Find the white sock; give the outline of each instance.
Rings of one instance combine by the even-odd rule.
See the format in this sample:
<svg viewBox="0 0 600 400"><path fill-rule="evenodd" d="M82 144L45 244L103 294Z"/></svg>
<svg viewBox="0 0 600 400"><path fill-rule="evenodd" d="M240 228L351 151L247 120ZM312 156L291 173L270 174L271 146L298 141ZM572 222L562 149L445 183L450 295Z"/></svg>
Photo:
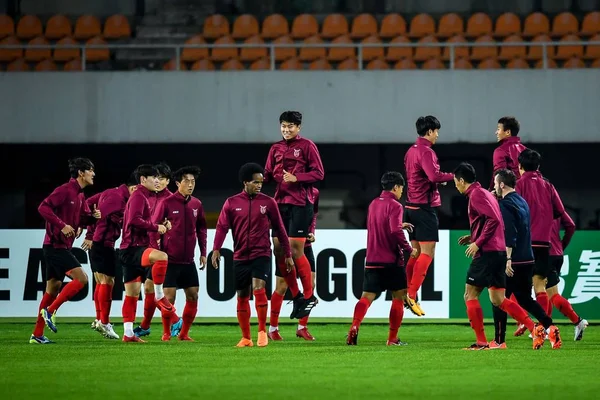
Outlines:
<svg viewBox="0 0 600 400"><path fill-rule="evenodd" d="M124 335L128 337L132 337L134 336L133 327L133 322L124 322Z"/></svg>
<svg viewBox="0 0 600 400"><path fill-rule="evenodd" d="M307 327L303 325L301 325L299 324L297 329L299 330L304 329Z"/></svg>
<svg viewBox="0 0 600 400"><path fill-rule="evenodd" d="M269 329L270 334L272 332L274 332L278 330L278 327L276 326L270 326Z"/></svg>
<svg viewBox="0 0 600 400"><path fill-rule="evenodd" d="M155 298L156 302L157 301L161 300L164 297L163 284L154 284Z"/></svg>

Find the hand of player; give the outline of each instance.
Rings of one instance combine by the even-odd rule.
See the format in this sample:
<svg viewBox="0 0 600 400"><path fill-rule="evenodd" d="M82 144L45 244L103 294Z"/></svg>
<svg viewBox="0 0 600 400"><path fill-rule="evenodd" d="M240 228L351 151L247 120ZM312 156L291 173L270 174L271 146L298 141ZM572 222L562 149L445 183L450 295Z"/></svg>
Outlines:
<svg viewBox="0 0 600 400"><path fill-rule="evenodd" d="M165 218L164 222L163 223L163 224L166 228L167 230L171 230L172 228L171 222L167 219Z"/></svg>
<svg viewBox="0 0 600 400"><path fill-rule="evenodd" d="M458 240L458 244L462 246L468 245L471 241L471 239L470 235L463 235L465 236L461 236Z"/></svg>
<svg viewBox="0 0 600 400"><path fill-rule="evenodd" d="M284 175L283 173L283 178L284 182L290 183L294 183L297 182L297 177L294 175L284 170L283 169Z"/></svg>
<svg viewBox="0 0 600 400"><path fill-rule="evenodd" d="M413 258L417 258L418 254L418 250L417 248L413 248L410 254L410 257Z"/></svg>
<svg viewBox="0 0 600 400"><path fill-rule="evenodd" d="M82 244L81 247L84 251L89 251L91 249L92 245L92 240L86 239L85 239Z"/></svg>
<svg viewBox="0 0 600 400"><path fill-rule="evenodd" d="M316 239L315 240L315 235L313 233L309 233L307 237L307 241L311 243L314 243Z"/></svg>
<svg viewBox="0 0 600 400"><path fill-rule="evenodd" d="M514 271L512 267L512 262L511 260L507 260L506 267L506 275L509 277L513 277L514 275Z"/></svg>
<svg viewBox="0 0 600 400"><path fill-rule="evenodd" d="M167 232L167 230L166 226L162 225L158 225L158 233L162 235L163 234Z"/></svg>
<svg viewBox="0 0 600 400"><path fill-rule="evenodd" d="M465 250L465 255L470 258L473 258L475 255L479 250L479 248L476 243L471 243L468 247L466 251Z"/></svg>
<svg viewBox="0 0 600 400"><path fill-rule="evenodd" d="M219 266L221 255L219 250L214 250L211 258L213 268L218 269L219 267Z"/></svg>
<svg viewBox="0 0 600 400"><path fill-rule="evenodd" d="M288 273L291 272L294 267L295 267L293 259L290 257L285 259L286 267L286 269Z"/></svg>
<svg viewBox="0 0 600 400"><path fill-rule="evenodd" d="M101 213L99 209L98 210L96 205L94 205L93 212L92 211L92 216L97 219L100 219L101 217Z"/></svg>
<svg viewBox="0 0 600 400"><path fill-rule="evenodd" d="M402 229L406 230L410 233L412 233L414 228L414 225L410 223L402 223Z"/></svg>
<svg viewBox="0 0 600 400"><path fill-rule="evenodd" d="M199 270L201 271L204 270L207 264L207 260L206 256L201 256L200 259L200 266Z"/></svg>
<svg viewBox="0 0 600 400"><path fill-rule="evenodd" d="M64 225L66 226L62 228L61 232L68 238L74 236L76 232L75 231L70 225Z"/></svg>
<svg viewBox="0 0 600 400"><path fill-rule="evenodd" d="M81 235L83 231L84 230L80 227L79 226L77 230L76 237L74 238L78 239Z"/></svg>

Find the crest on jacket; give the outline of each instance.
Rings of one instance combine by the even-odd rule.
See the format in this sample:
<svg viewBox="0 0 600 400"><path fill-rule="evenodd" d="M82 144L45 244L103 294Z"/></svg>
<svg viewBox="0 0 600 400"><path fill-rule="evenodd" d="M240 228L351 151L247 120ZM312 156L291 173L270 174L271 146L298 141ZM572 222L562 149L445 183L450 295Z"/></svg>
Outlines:
<svg viewBox="0 0 600 400"><path fill-rule="evenodd" d="M192 209L193 213L193 216L196 218L198 214L198 209Z"/></svg>
<svg viewBox="0 0 600 400"><path fill-rule="evenodd" d="M299 157L300 155L300 149L294 149L294 157Z"/></svg>
<svg viewBox="0 0 600 400"><path fill-rule="evenodd" d="M260 210L261 214L266 214L267 208L267 206L265 205L260 205Z"/></svg>

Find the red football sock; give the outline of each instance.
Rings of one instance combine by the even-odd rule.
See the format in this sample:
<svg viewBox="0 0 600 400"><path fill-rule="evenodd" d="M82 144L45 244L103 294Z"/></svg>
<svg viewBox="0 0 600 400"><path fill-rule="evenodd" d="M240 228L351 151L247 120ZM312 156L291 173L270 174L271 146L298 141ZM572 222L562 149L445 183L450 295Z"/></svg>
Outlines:
<svg viewBox="0 0 600 400"><path fill-rule="evenodd" d="M304 316L306 317L301 318L298 323L300 325L306 327L308 322L309 316Z"/></svg>
<svg viewBox="0 0 600 400"><path fill-rule="evenodd" d="M255 290L253 291L254 296L255 308L257 312L258 322L258 328L259 332L262 331L266 331L266 322L268 310L268 301L264 287L263 289Z"/></svg>
<svg viewBox="0 0 600 400"><path fill-rule="evenodd" d="M353 321L352 327L356 327L358 329L364 318L371 303L367 298L362 297L357 303L354 310Z"/></svg>
<svg viewBox="0 0 600 400"><path fill-rule="evenodd" d="M245 298L237 297L237 317L239 325L242 331L242 336L247 339L251 339L250 328L250 310L249 297L243 297Z"/></svg>
<svg viewBox="0 0 600 400"><path fill-rule="evenodd" d="M414 269L417 259L418 258L409 257L409 259L407 263L406 268L407 282L411 283L413 277Z"/></svg>
<svg viewBox="0 0 600 400"><path fill-rule="evenodd" d="M136 313L137 305L138 298L133 296L126 296L123 302L122 310L123 322L134 322Z"/></svg>
<svg viewBox="0 0 600 400"><path fill-rule="evenodd" d="M402 300L397 299L393 299L392 302L389 317L389 328L388 341L392 341L397 339L398 331L400 327L403 318L404 312L404 305Z"/></svg>
<svg viewBox="0 0 600 400"><path fill-rule="evenodd" d="M197 313L198 301L187 301L184 308L182 317L183 319L183 323L179 337L183 337L188 336L190 328L194 320Z"/></svg>
<svg viewBox="0 0 600 400"><path fill-rule="evenodd" d="M180 318L177 314L175 308L174 310L171 314L171 324L174 324L178 322Z"/></svg>
<svg viewBox="0 0 600 400"><path fill-rule="evenodd" d="M311 273L310 264L305 254L301 257L294 260L302 285L305 299L311 298L313 294L312 281L312 277Z"/></svg>
<svg viewBox="0 0 600 400"><path fill-rule="evenodd" d="M154 293L146 293L144 301L144 316L142 321L140 325L143 329L149 329L153 317L155 313L156 308L155 295Z"/></svg>
<svg viewBox="0 0 600 400"><path fill-rule="evenodd" d="M427 274L428 269L433 259L428 254L421 253L418 257L415 264L414 271L409 287L408 294L411 299L415 299L418 291L422 285L425 278Z"/></svg>
<svg viewBox="0 0 600 400"><path fill-rule="evenodd" d="M533 333L535 325L534 323L528 315L527 312L516 303L510 300L505 298L501 304L499 308L503 310L513 318L520 324L525 325L529 331Z"/></svg>
<svg viewBox="0 0 600 400"><path fill-rule="evenodd" d="M79 280L73 280L64 286L59 294L53 302L48 308L48 312L52 314L53 313L60 308L60 306L69 300L79 292L84 286Z"/></svg>
<svg viewBox="0 0 600 400"><path fill-rule="evenodd" d="M32 334L37 337L44 335L45 322L43 318L41 317L40 312L42 309L47 307L52 304L56 297L46 292L45 292L39 306L35 328Z"/></svg>
<svg viewBox="0 0 600 400"><path fill-rule="evenodd" d="M99 293L102 285L103 284L97 283L94 290L93 297L95 306L96 314L96 320L101 320L101 306Z"/></svg>
<svg viewBox="0 0 600 400"><path fill-rule="evenodd" d="M284 297L275 291L274 291L271 298L271 305L270 322L270 326L274 327L278 327L279 317Z"/></svg>
<svg viewBox="0 0 600 400"><path fill-rule="evenodd" d="M467 313L471 326L474 331L476 335L476 339L478 344L488 344L484 328L483 311L481 307L480 303L478 299L466 301Z"/></svg>
<svg viewBox="0 0 600 400"><path fill-rule="evenodd" d="M279 269L281 274L285 281L293 297L296 297L300 292L297 280L296 269L294 268L289 272L287 272L287 266L284 258L277 258L277 265Z"/></svg>
<svg viewBox="0 0 600 400"><path fill-rule="evenodd" d="M173 312L172 311L168 312L161 310L161 320L163 328L163 334L166 335L171 335L171 322L173 314Z"/></svg>
<svg viewBox="0 0 600 400"><path fill-rule="evenodd" d="M580 318L573 308L569 301L560 294L554 294L551 299L550 308L553 305L565 316L574 324L576 324L579 322Z"/></svg>
<svg viewBox="0 0 600 400"><path fill-rule="evenodd" d="M538 292L540 293L536 293L536 299L544 311L546 311L548 308L549 304L549 300L546 292Z"/></svg>
<svg viewBox="0 0 600 400"><path fill-rule="evenodd" d="M159 285L163 284L165 279L167 269L168 265L168 261L166 260L158 260L153 264L152 269L152 279L154 283L154 284Z"/></svg>
<svg viewBox="0 0 600 400"><path fill-rule="evenodd" d="M100 319L103 324L109 323L110 314L112 302L112 296L113 286L106 284L100 284L100 289L98 295L100 304L101 312L101 317Z"/></svg>

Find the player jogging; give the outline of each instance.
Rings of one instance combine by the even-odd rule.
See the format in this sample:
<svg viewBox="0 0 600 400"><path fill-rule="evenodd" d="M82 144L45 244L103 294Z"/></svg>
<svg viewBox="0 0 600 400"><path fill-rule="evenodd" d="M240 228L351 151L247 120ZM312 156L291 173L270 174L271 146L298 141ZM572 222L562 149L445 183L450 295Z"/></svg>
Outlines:
<svg viewBox="0 0 600 400"><path fill-rule="evenodd" d="M497 124L496 137L499 144L493 153L493 174L490 189L494 189L495 183L494 178L499 170L503 169L507 169L511 171L516 175L517 179L521 176L518 165L518 157L521 152L526 149L518 136L520 129L520 125L516 118L510 116L506 116L499 119Z"/></svg>

